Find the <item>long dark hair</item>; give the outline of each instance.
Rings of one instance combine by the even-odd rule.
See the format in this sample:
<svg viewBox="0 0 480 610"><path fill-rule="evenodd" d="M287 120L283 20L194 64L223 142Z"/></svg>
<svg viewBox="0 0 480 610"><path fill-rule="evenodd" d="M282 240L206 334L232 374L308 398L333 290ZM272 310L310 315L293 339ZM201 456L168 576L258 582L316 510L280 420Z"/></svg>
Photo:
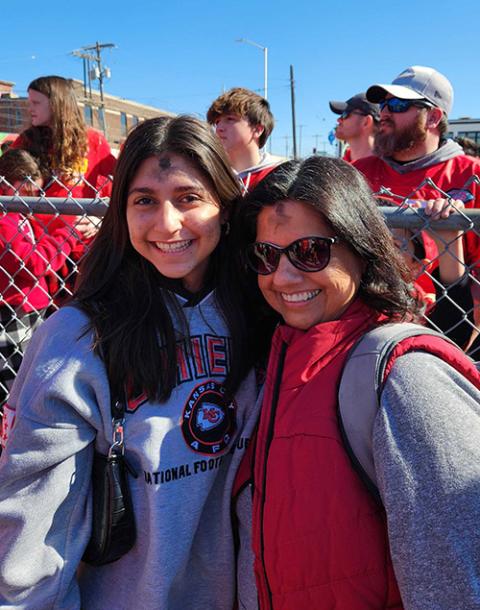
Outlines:
<svg viewBox="0 0 480 610"><path fill-rule="evenodd" d="M44 95L49 99L51 114L50 125L31 126L21 134L24 141L23 147L38 158L43 175L47 177L53 173L66 178L80 173L84 159L87 154L87 128L82 114L78 105L72 81L59 76L43 76L35 79L29 84L28 89L36 91Z"/></svg>
<svg viewBox="0 0 480 610"><path fill-rule="evenodd" d="M358 295L366 304L379 313L384 314L387 320L417 320L423 309L412 290L410 273L393 241L392 236L362 175L352 166L342 160L316 156L300 161L290 161L281 165L268 175L247 198L236 219L237 235L240 239L239 250L243 249L246 244L255 241L257 218L261 209L287 199L305 202L318 211L337 236L366 264L361 280Z"/></svg>
<svg viewBox="0 0 480 610"><path fill-rule="evenodd" d="M221 145L207 124L187 115L173 118L161 117L142 122L128 137L117 162L110 205L99 232L82 266L74 297L90 317L96 336L95 346L105 361L111 385L117 390L127 380L135 391L145 392L150 399L167 400L176 384L177 368L176 344L177 338L171 310L180 321L183 315L171 290L180 289L181 282L164 277L153 265L134 250L129 239L126 215L128 189L141 163L148 158L167 152L181 155L188 159L207 180L218 197L220 207L228 218L235 199L240 196L239 183L232 171ZM228 238L223 231L220 241L209 262L209 276L216 289L215 293L219 309L229 327L231 346L231 367L226 382L228 388L234 391L254 361L249 340L250 332L242 305L243 297L229 266Z"/></svg>

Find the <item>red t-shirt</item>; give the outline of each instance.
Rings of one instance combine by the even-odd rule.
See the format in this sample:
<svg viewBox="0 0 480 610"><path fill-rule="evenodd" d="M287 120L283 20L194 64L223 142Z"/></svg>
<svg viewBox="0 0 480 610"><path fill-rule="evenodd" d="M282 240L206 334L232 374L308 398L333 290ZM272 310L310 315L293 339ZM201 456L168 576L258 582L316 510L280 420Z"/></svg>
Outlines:
<svg viewBox="0 0 480 610"><path fill-rule="evenodd" d="M446 161L435 164L426 168L416 170L401 174L388 165L385 161L375 156L366 157L356 161L352 164L363 173L374 192L378 192L383 187L390 189L394 194L415 199L428 199L445 197L445 193L455 199L461 199L465 204L466 208L473 208L480 207L480 194L479 185L474 182L472 178L476 175L480 178L480 160L466 155L459 155ZM467 265L474 265L480 268L480 239L474 231L468 231L465 236L465 257ZM438 188L423 183L427 178L431 179Z"/></svg>

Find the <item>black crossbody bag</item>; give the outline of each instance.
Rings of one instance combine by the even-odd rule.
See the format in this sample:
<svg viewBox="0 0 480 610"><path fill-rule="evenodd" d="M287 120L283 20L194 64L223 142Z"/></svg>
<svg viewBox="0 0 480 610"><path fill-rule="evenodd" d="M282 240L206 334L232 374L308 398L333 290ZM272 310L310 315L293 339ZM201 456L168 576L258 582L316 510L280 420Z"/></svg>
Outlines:
<svg viewBox="0 0 480 610"><path fill-rule="evenodd" d="M83 556L82 561L94 566L101 566L118 560L132 548L136 539L136 529L131 494L128 479L128 472L136 478L137 474L128 463L125 457L124 432L126 400L126 395L124 400L112 400L111 405L112 427L113 439L107 455L95 451L93 460L92 475L92 530L90 539Z"/></svg>

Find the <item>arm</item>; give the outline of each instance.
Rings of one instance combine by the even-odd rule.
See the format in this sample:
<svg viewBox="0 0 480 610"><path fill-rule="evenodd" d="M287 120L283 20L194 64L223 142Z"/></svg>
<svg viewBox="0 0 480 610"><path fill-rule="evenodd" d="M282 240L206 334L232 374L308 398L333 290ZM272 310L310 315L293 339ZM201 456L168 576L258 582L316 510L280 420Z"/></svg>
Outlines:
<svg viewBox="0 0 480 610"><path fill-rule="evenodd" d="M70 315L67 308L46 321L33 338L12 393L8 421L12 425L0 463L0 560L2 567L0 575L0 607L21 607L25 610L46 610L52 608L80 609L80 600L75 574L90 533L91 508L89 498L93 446L96 430L100 428L99 402L103 399L97 395L95 386L104 373L87 347L86 339L74 340L83 325L78 323L78 314Z"/></svg>
<svg viewBox="0 0 480 610"><path fill-rule="evenodd" d="M465 264L463 240L463 230L433 230L427 227L426 231L434 240L438 248L439 260L438 258L440 279L443 285L447 286L456 282L462 278L465 273ZM440 199L428 200L425 203L425 213L432 221L436 221L446 218L455 213L461 213L465 207L463 202L459 200Z"/></svg>
<svg viewBox="0 0 480 610"><path fill-rule="evenodd" d="M395 571L406 610L471 610L480 608L480 590L478 586L480 567L480 450L480 392L448 365L434 356L426 353L409 353L395 362L381 397L381 406L374 425L374 457L380 491L387 514L389 542Z"/></svg>
<svg viewBox="0 0 480 610"><path fill-rule="evenodd" d="M0 266L7 271L10 275L30 281L34 278L40 277L51 271L56 271L62 267L78 240L78 236L69 227L57 228L50 235L43 230L39 238L35 240L31 231L23 232L19 226L19 222L28 223L29 221L16 214L8 214L0 219Z"/></svg>

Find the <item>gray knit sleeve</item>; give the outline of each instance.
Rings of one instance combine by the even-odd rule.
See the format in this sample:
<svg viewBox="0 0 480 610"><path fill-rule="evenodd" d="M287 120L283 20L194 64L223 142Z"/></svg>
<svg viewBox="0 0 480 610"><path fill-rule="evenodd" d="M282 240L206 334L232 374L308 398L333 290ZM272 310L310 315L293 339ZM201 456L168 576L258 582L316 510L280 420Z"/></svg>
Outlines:
<svg viewBox="0 0 480 610"><path fill-rule="evenodd" d="M480 392L450 366L431 354L418 352L405 355L395 362L381 398L381 407L375 421L373 442L375 463L380 491L387 512L389 541L395 571L406 610L479 610L480 603Z"/></svg>
<svg viewBox="0 0 480 610"><path fill-rule="evenodd" d="M81 606L75 574L91 530L91 514L89 498L93 447L96 431L101 425L98 405L100 393L108 397L107 388L100 388L101 366L90 351L86 339L77 340L85 321L80 314L70 308L44 323L34 335L19 373L9 404L11 429L0 462L0 607L30 610L45 610L53 608L76 610Z"/></svg>

